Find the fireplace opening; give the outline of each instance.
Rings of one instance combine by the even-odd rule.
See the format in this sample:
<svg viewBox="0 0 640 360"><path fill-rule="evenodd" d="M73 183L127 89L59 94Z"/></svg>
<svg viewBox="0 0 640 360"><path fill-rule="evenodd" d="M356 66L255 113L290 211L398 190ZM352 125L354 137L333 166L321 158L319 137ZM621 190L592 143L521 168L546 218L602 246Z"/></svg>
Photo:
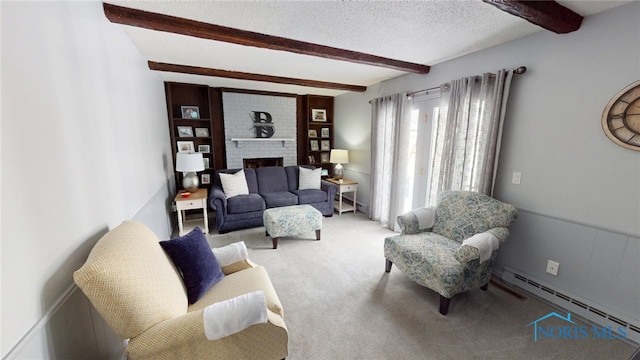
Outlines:
<svg viewBox="0 0 640 360"><path fill-rule="evenodd" d="M255 168L269 166L278 166L283 167L283 157L274 157L270 158L243 158L243 168Z"/></svg>

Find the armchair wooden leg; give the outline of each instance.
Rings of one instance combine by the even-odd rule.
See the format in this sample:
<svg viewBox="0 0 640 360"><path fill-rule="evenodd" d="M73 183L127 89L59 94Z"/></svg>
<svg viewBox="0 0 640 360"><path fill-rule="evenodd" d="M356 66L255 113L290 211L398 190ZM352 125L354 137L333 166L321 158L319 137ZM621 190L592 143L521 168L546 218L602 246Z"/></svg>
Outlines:
<svg viewBox="0 0 640 360"><path fill-rule="evenodd" d="M481 290L486 291L488 290L488 283L480 287Z"/></svg>
<svg viewBox="0 0 640 360"><path fill-rule="evenodd" d="M385 267L385 272L389 273L391 269L392 265L392 262L390 260L386 259L384 260L386 260Z"/></svg>
<svg viewBox="0 0 640 360"><path fill-rule="evenodd" d="M440 305L439 312L443 315L447 315L450 302L451 299L449 298L443 297L445 296L440 295Z"/></svg>

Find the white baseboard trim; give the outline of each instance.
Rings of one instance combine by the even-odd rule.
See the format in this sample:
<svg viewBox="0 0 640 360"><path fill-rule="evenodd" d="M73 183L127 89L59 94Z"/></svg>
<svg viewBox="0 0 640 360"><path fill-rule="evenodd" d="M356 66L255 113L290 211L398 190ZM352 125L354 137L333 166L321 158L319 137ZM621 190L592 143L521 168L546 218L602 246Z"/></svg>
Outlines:
<svg viewBox="0 0 640 360"><path fill-rule="evenodd" d="M72 296L75 291L79 289L75 284L72 284L45 314L37 321L17 343L5 356L2 360L20 359L20 355L25 349L25 348L36 336L38 334L44 330L47 324L62 307L67 300Z"/></svg>

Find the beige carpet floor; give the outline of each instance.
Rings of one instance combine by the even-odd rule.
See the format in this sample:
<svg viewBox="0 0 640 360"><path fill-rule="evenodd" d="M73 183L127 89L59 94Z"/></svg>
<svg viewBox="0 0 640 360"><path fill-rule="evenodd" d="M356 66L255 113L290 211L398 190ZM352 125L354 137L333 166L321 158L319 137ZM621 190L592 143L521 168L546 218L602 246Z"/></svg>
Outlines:
<svg viewBox="0 0 640 360"><path fill-rule="evenodd" d="M251 260L267 269L285 310L285 319L289 334L289 360L362 359L628 359L636 347L620 340L588 339L542 339L534 342L533 327L526 325L552 311L563 312L529 295L524 301L493 285L485 292L478 290L458 295L452 299L448 316L438 314L439 294L411 282L395 266L389 274L384 272L383 242L392 232L361 214L344 214L323 219L322 240L316 242L314 233L280 239L278 249L272 249L270 238L265 236L263 227L243 230L221 235L213 233L209 237L210 244L216 247L242 240L246 242Z"/></svg>

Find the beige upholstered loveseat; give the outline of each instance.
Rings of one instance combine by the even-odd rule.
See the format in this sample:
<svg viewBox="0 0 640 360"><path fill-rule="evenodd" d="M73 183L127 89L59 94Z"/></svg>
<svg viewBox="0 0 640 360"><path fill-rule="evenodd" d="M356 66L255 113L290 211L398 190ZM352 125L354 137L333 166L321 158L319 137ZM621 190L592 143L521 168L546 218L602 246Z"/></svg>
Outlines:
<svg viewBox="0 0 640 360"><path fill-rule="evenodd" d="M283 318L282 307L265 269L252 263L247 259L222 267L225 276L193 304L189 304L186 289L180 273L162 248L156 235L141 223L126 221L100 239L92 250L85 264L74 273L74 280L86 295L97 310L116 333L124 339L130 339L126 350L128 359L282 359L287 356L288 333ZM266 306L264 322L247 327L243 330L215 340L208 340L204 324L207 307L212 304L218 304L235 299L251 292L259 292Z"/></svg>

